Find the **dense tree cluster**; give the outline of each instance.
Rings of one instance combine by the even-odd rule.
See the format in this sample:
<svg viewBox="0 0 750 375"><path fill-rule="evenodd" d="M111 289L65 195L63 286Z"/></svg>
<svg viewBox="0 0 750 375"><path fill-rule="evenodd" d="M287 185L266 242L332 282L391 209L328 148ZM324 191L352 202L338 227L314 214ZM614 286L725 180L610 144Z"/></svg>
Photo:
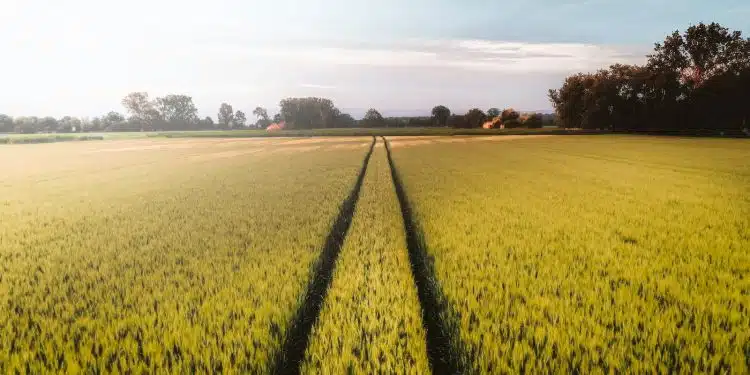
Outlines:
<svg viewBox="0 0 750 375"><path fill-rule="evenodd" d="M334 104L332 100L326 98L310 97L304 98L286 98L280 101L279 105L280 111L274 122L284 121L286 124L286 128L293 129L339 128L351 127L355 127L357 122L351 115L341 112Z"/></svg>
<svg viewBox="0 0 750 375"><path fill-rule="evenodd" d="M581 73L568 77L560 89L550 90L549 97L556 111L560 126L567 128L606 129L618 131L669 132L704 133L738 132L750 126L750 56L750 39L743 38L740 31L731 31L715 23L707 24L702 23L690 27L683 33L676 31L661 43L657 43L645 66L617 64L593 73Z"/></svg>
<svg viewBox="0 0 750 375"><path fill-rule="evenodd" d="M146 131L161 130L165 131L176 130L195 130L207 128L209 124L204 120L200 120L197 114L198 110L190 96L172 94L150 100L147 92L134 92L127 95L121 102L130 116L127 120L120 121L119 123L102 128L95 128L89 130L132 131Z"/></svg>
<svg viewBox="0 0 750 375"><path fill-rule="evenodd" d="M540 128L544 126L553 126L555 123L554 115L538 113L521 113L512 108L507 108L503 110L496 108L490 108L486 113L477 108L473 108L463 115L449 114L445 115L445 125L457 128L484 128L488 129L499 128L517 128L521 127L534 128ZM433 118L435 123L442 123L435 115L436 111L441 112L444 106L438 106L433 109Z"/></svg>

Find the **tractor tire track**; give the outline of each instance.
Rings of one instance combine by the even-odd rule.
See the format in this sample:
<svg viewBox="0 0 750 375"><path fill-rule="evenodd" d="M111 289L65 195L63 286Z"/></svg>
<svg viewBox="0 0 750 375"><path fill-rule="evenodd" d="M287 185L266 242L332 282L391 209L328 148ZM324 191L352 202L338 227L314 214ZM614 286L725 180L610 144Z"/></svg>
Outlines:
<svg viewBox="0 0 750 375"><path fill-rule="evenodd" d="M320 257L315 266L314 274L306 292L304 301L293 319L292 324L275 362L273 373L278 374L299 374L300 366L306 352L312 329L319 317L321 309L331 282L335 264L351 224L361 188L370 158L373 152L376 141L374 136L368 152L365 157L357 179L349 195L341 206L337 217L333 224L324 244Z"/></svg>

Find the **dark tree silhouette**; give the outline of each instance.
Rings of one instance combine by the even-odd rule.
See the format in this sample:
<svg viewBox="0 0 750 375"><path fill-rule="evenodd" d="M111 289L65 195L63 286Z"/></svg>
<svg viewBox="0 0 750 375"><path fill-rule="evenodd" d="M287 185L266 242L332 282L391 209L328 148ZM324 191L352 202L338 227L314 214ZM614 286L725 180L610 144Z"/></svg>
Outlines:
<svg viewBox="0 0 750 375"><path fill-rule="evenodd" d="M645 66L637 66L616 64L595 73L581 73L568 77L561 88L549 91L549 97L556 111L559 126L567 128L608 129L616 131L671 132L698 134L732 133L739 134L750 125L750 56L750 39L743 38L740 31L731 31L715 23L701 24L691 26L683 33L676 31L667 37L663 43L657 43Z"/></svg>
<svg viewBox="0 0 750 375"><path fill-rule="evenodd" d="M451 115L451 111L447 107L442 105L438 105L432 109L431 113L435 123L438 126L447 126L448 120Z"/></svg>
<svg viewBox="0 0 750 375"><path fill-rule="evenodd" d="M484 112L477 108L472 108L474 109L469 110L464 117L466 122L466 127L471 128L481 128L487 117Z"/></svg>

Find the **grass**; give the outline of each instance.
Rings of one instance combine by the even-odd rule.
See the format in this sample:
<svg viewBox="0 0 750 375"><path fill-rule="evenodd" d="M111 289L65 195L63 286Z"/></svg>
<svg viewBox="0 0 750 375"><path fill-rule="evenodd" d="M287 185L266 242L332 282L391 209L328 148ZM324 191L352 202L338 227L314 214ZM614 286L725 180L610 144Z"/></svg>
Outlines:
<svg viewBox="0 0 750 375"><path fill-rule="evenodd" d="M0 144L20 144L43 143L49 143L71 141L80 141L103 140L104 136L96 135L56 134L14 134L0 137Z"/></svg>
<svg viewBox="0 0 750 375"><path fill-rule="evenodd" d="M73 141L110 140L117 140L138 139L156 137L162 137L161 133L155 132L91 132L89 133L61 133L17 134L0 134L0 145L7 144L22 144L45 143L51 143Z"/></svg>
<svg viewBox="0 0 750 375"><path fill-rule="evenodd" d="M351 227L336 265L332 284L326 297L320 317L314 328L302 367L302 373L429 373L424 330L422 326L420 306L410 269L399 206L394 189L383 144L380 140L373 153L362 188Z"/></svg>
<svg viewBox="0 0 750 375"><path fill-rule="evenodd" d="M393 155L443 291L450 308L441 318L461 328L455 340L473 371L481 373L533 372L747 372L750 368L750 283L750 198L750 144L742 140L631 137L627 136L581 137L560 137L394 147Z"/></svg>
<svg viewBox="0 0 750 375"><path fill-rule="evenodd" d="M283 341L309 282L310 274L332 222L357 176L366 148L314 150L278 148L274 142L262 144L169 141L158 149L134 149L133 143L91 143L3 148L4 177L0 192L3 219L0 223L0 373L79 372L267 372Z"/></svg>

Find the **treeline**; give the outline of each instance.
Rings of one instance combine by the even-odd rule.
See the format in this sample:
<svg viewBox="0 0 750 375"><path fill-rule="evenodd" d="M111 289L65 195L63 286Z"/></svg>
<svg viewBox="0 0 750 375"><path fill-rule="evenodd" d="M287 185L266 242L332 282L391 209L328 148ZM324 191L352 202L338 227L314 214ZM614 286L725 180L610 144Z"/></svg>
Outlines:
<svg viewBox="0 0 750 375"><path fill-rule="evenodd" d="M363 119L358 120L338 109L330 99L313 97L282 99L279 104L280 112L271 117L265 108L257 107L253 110L254 122L248 120L247 115L239 110L235 111L230 103L222 103L214 121L211 117L199 118L197 108L190 96L173 94L150 99L147 92L133 92L124 97L121 102L127 115L114 111L92 119L67 116L59 119L52 117L12 117L0 114L0 133L47 133L157 131L200 130L224 130L258 128L264 129L273 124L283 123L285 129L366 128L427 127L480 128L528 127L535 128L553 124L555 116L546 114L522 114L510 108L503 111L493 107L486 112L475 108L462 115L452 113L447 107L440 105L433 108L432 116L400 117L384 117L375 109L368 110Z"/></svg>
<svg viewBox="0 0 750 375"><path fill-rule="evenodd" d="M550 90L549 97L556 111L559 126L566 128L602 129L622 132L665 132L699 134L740 133L750 126L750 39L743 38L740 31L731 31L716 23L706 24L701 23L690 27L683 33L676 31L662 42L656 44L653 54L647 55L647 62L644 66L617 64L593 73L581 73L568 77L560 89Z"/></svg>
<svg viewBox="0 0 750 375"><path fill-rule="evenodd" d="M33 133L57 133L119 131L189 130L214 129L216 126L210 117L199 119L197 115L197 109L191 97L186 95L168 95L151 100L146 92L134 92L123 98L121 102L130 117L127 117L120 112L112 111L102 116L89 119L66 116L60 119L52 117L38 117L34 116L13 118L7 115L0 114L0 132ZM228 124L219 124L229 126L245 125L241 120L245 116L240 110L235 115L238 120Z"/></svg>
<svg viewBox="0 0 750 375"><path fill-rule="evenodd" d="M540 128L544 126L553 126L555 122L554 115L538 113L521 113L512 108L501 110L497 108L490 108L486 113L478 108L474 108L462 115L458 114L452 114L449 109L444 106L437 106L432 109L432 118L434 123L438 126L444 126L456 128L483 128L487 129L510 128L519 128L523 127L532 128Z"/></svg>
<svg viewBox="0 0 750 375"><path fill-rule="evenodd" d="M430 116L394 117L385 117L377 110L373 108L369 109L361 120L355 120L351 115L341 112L330 99L316 98L286 98L279 103L280 111L275 121L284 121L287 128L296 129L341 128L353 127L362 128L444 127L463 128L506 128L524 127L539 128L545 125L553 125L555 115L535 113L519 113L511 108L501 111L497 108L492 108L485 112L477 108L472 109L462 115L452 113L450 109L443 105L439 105L433 108Z"/></svg>
<svg viewBox="0 0 750 375"><path fill-rule="evenodd" d="M231 105L223 102L218 110L216 123L211 117L198 118L198 110L190 96L172 94L151 99L147 92L133 92L124 97L121 102L128 116L116 111L111 111L102 116L91 118L80 118L68 116L58 119L51 117L38 117L34 116L13 118L7 115L0 114L0 133L62 133L85 132L105 132L196 130L235 129L247 128L247 116L240 110L234 111Z"/></svg>

